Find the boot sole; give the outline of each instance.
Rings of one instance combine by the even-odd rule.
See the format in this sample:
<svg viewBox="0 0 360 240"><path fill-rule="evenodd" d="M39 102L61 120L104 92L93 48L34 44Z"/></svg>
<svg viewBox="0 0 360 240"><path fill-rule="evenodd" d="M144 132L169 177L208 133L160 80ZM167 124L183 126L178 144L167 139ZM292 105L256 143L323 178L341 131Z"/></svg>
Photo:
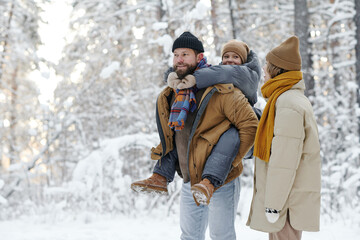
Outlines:
<svg viewBox="0 0 360 240"><path fill-rule="evenodd" d="M194 185L191 189L192 194L194 199L198 204L205 205L209 205L210 200L208 196L203 192L204 190L205 189L200 189L195 186Z"/></svg>
<svg viewBox="0 0 360 240"><path fill-rule="evenodd" d="M148 193L156 195L168 195L168 191L163 189L151 186L147 186L139 185L132 184L131 187L132 190L138 193Z"/></svg>

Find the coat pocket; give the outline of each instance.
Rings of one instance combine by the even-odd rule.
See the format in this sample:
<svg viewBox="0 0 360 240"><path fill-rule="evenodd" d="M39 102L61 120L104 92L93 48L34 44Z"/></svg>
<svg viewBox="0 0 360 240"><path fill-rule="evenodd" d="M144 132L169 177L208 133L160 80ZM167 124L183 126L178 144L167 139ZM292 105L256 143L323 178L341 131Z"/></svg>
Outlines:
<svg viewBox="0 0 360 240"><path fill-rule="evenodd" d="M154 160L159 160L162 156L162 145L160 144L155 148L154 146L151 150L151 159Z"/></svg>

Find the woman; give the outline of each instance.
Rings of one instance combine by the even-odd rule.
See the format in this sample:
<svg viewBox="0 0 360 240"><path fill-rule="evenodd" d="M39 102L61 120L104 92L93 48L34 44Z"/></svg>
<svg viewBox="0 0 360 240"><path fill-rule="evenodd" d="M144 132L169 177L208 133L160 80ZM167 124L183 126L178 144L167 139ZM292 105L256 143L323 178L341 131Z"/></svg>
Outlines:
<svg viewBox="0 0 360 240"><path fill-rule="evenodd" d="M264 68L265 74L265 82L261 89L263 96L268 100L258 127L255 140L254 153L255 159L254 192L249 218L247 223L252 229L269 232L269 239L301 239L302 231L319 231L320 205L321 171L320 149L317 126L311 104L304 94L305 85L302 79L301 64L301 59L299 51L299 41L296 36L292 36L268 53L266 57L267 63Z"/></svg>

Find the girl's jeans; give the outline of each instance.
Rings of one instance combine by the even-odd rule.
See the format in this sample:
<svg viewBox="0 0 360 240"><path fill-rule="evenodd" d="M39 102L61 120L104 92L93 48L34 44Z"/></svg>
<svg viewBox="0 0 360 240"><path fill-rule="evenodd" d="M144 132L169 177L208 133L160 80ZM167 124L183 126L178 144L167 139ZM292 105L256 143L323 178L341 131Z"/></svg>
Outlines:
<svg viewBox="0 0 360 240"><path fill-rule="evenodd" d="M215 146L207 160L202 174L202 178L207 178L213 183L214 187L218 187L222 185L226 179L228 174L231 169L231 165L237 154L240 144L240 140L238 130L234 127L232 127L223 133L218 142ZM156 164L153 172L161 175L167 178L168 183L169 182L173 181L176 170L176 162L178 159L177 154L177 150L175 149L167 155L160 161Z"/></svg>

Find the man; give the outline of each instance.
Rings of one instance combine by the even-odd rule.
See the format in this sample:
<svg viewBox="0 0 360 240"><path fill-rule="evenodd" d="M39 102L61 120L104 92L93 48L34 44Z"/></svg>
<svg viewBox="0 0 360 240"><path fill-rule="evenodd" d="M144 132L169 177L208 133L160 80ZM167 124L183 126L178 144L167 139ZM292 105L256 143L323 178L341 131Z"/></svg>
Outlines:
<svg viewBox="0 0 360 240"><path fill-rule="evenodd" d="M152 149L152 159L159 160L159 165L169 159L174 159L179 163L180 173L184 182L182 188L180 202L180 222L182 234L180 238L184 240L197 239L204 239L208 223L210 227L210 235L212 239L236 239L234 224L239 194L240 183L238 177L242 171L242 165L241 161L253 144L258 120L250 105L242 92L230 84L219 84L201 89L194 87L180 91L174 92L173 88L167 87L160 93L157 102L156 118L161 142L157 147ZM195 204L190 187L202 181L202 173L206 162L215 145L222 134L231 127L232 124L237 128L241 144L224 185L216 189L208 206ZM206 60L203 54L204 50L202 44L195 36L188 32L184 32L180 37L175 40L172 49L174 54L173 67L179 79L184 79L198 69L207 67ZM145 185L155 185L162 182L166 182L166 178L156 173L148 179L137 182L136 186ZM177 107L183 102L182 107Z"/></svg>

